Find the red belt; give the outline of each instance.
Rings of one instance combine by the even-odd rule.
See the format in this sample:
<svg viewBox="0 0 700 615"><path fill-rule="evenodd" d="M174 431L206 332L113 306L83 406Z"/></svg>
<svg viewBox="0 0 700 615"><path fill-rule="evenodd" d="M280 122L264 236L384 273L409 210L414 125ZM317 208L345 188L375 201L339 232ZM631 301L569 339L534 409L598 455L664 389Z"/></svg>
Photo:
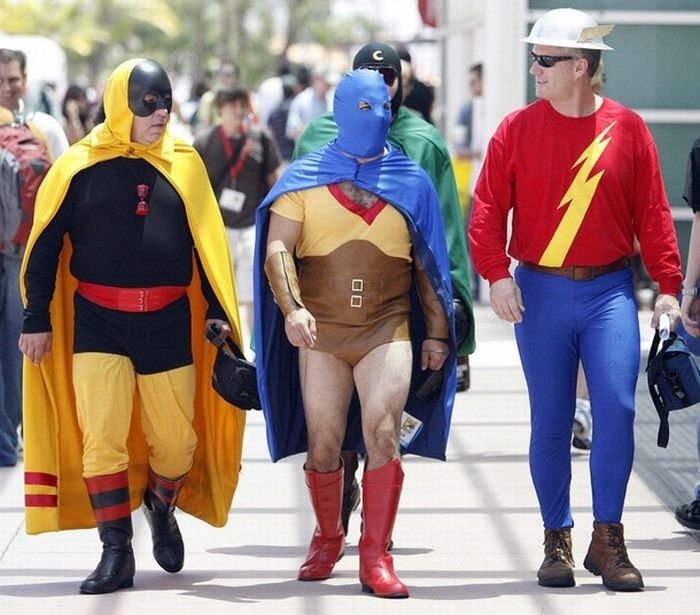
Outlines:
<svg viewBox="0 0 700 615"><path fill-rule="evenodd" d="M166 286L142 288L125 288L106 286L79 281L77 291L80 295L99 306L118 311L129 312L152 312L163 308L185 295L187 287L181 286Z"/></svg>
<svg viewBox="0 0 700 615"><path fill-rule="evenodd" d="M574 281L591 280L598 276L620 270L625 268L629 265L627 257L623 258L603 266L579 266L557 267L547 267L535 263L524 261L519 264L525 268L549 274L566 277Z"/></svg>

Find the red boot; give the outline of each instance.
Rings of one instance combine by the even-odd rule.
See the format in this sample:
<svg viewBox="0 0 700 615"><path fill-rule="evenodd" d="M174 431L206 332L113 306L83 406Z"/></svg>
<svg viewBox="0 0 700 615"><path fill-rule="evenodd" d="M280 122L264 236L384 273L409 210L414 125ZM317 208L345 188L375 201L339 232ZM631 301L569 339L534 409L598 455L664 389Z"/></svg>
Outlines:
<svg viewBox="0 0 700 615"><path fill-rule="evenodd" d="M404 476L399 459L394 459L382 467L369 471L365 471L362 482L363 522L363 532L359 543L360 571L359 577L364 591L385 598L406 598L410 595L408 589L395 574L393 567L393 561L387 550L391 538L398 507Z"/></svg>
<svg viewBox="0 0 700 615"><path fill-rule="evenodd" d="M344 555L345 536L341 520L341 512L343 491L344 473L342 464L339 470L327 473L305 470L305 479L311 502L316 518L316 526L306 558L299 570L297 579L301 581L323 580L329 578L336 562Z"/></svg>

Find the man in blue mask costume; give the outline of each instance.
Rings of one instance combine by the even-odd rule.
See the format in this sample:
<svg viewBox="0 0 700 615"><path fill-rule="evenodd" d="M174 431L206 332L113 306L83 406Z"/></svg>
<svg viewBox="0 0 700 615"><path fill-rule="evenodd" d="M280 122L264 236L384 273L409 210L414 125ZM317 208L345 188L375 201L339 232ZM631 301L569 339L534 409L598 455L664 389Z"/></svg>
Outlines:
<svg viewBox="0 0 700 615"><path fill-rule="evenodd" d="M273 461L306 451L305 478L316 519L316 528L298 578L305 581L328 579L345 546L341 515L344 470L340 450L354 450L367 453L363 481L363 530L359 545L362 590L387 598L407 598L409 589L397 578L387 549L396 516L403 480L400 452L444 459L455 389L455 342L449 260L437 195L430 179L416 164L386 142L391 113L390 98L380 73L362 68L345 75L335 92L334 115L340 131L333 142L291 164L257 211L255 326L259 388L267 425L268 443ZM417 396L413 391L431 371L443 370L443 382L431 396ZM402 424L411 426L400 439Z"/></svg>

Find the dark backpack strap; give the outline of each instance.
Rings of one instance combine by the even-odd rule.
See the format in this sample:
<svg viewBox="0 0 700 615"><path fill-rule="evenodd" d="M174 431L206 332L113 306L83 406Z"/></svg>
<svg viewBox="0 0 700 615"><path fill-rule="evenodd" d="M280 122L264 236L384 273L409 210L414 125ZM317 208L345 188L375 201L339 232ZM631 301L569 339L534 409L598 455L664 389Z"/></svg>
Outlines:
<svg viewBox="0 0 700 615"><path fill-rule="evenodd" d="M659 334L658 329L655 329L653 340L650 349L647 362L647 369L648 369L652 361L657 355L660 342L660 338Z"/></svg>
<svg viewBox="0 0 700 615"><path fill-rule="evenodd" d="M649 391L660 421L657 439L657 445L665 449L668 445L670 432L669 425L669 412L657 390L656 385L660 369L660 361L653 361L657 356L660 342L660 338L658 328L655 332L649 354L647 364L647 379Z"/></svg>
<svg viewBox="0 0 700 615"><path fill-rule="evenodd" d="M247 361L246 357L230 336L226 338L226 343L235 356L242 360Z"/></svg>

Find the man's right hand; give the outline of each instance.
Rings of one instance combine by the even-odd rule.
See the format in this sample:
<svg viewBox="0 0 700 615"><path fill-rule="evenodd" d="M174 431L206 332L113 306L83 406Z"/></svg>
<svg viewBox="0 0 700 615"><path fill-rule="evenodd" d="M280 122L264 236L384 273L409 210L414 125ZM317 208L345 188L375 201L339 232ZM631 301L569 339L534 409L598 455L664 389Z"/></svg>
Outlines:
<svg viewBox="0 0 700 615"><path fill-rule="evenodd" d="M285 318L285 332L290 343L294 346L304 349L311 349L314 347L317 333L315 319L309 311L305 308L299 308L291 311Z"/></svg>
<svg viewBox="0 0 700 615"><path fill-rule="evenodd" d="M497 281L491 284L490 289L490 300L492 308L498 317L508 322L514 323L518 323L522 322L522 313L525 309L522 300L520 289L512 278L508 277Z"/></svg>
<svg viewBox="0 0 700 615"><path fill-rule="evenodd" d="M21 333L18 345L20 350L33 364L38 365L44 356L51 351L52 346L53 334L50 332L30 333Z"/></svg>

